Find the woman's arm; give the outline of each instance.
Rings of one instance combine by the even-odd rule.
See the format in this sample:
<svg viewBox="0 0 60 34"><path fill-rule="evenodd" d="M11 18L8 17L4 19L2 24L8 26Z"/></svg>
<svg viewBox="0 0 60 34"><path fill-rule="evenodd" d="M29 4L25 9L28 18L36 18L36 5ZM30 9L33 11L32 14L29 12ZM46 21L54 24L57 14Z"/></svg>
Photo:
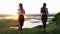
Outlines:
<svg viewBox="0 0 60 34"><path fill-rule="evenodd" d="M47 14L49 14L48 11L48 7L47 10Z"/></svg>
<svg viewBox="0 0 60 34"><path fill-rule="evenodd" d="M25 14L25 9L24 11L24 16Z"/></svg>
<svg viewBox="0 0 60 34"><path fill-rule="evenodd" d="M17 12L18 15L20 13L20 9L18 9Z"/></svg>

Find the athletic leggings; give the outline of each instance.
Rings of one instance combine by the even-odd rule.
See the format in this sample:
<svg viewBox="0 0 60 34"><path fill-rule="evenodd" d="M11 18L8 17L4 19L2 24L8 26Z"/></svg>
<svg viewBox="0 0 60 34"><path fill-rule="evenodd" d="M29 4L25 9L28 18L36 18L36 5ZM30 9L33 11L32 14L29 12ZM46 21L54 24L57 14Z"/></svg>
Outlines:
<svg viewBox="0 0 60 34"><path fill-rule="evenodd" d="M24 20L24 15L19 15L18 22L19 20L19 25L22 26L23 26Z"/></svg>
<svg viewBox="0 0 60 34"><path fill-rule="evenodd" d="M42 18L43 27L46 27L47 18L47 14L42 14L41 20Z"/></svg>

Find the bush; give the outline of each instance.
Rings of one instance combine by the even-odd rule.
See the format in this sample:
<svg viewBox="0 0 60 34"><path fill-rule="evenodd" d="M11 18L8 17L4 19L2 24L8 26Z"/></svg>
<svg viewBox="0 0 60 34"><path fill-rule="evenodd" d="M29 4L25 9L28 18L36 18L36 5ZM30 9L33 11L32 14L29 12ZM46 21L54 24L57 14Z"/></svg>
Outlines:
<svg viewBox="0 0 60 34"><path fill-rule="evenodd" d="M60 24L60 12L56 14L52 20L52 23L59 24Z"/></svg>

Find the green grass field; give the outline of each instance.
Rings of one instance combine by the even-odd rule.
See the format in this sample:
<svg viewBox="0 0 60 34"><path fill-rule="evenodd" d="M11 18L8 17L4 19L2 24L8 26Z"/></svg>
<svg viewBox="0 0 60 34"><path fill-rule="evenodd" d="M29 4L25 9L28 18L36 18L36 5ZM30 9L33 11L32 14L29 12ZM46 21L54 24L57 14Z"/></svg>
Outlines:
<svg viewBox="0 0 60 34"><path fill-rule="evenodd" d="M48 24L46 30L46 32L43 32L43 30L42 26L38 26L30 29L26 28L28 29L23 29L23 33L21 34L60 34L60 28L58 27L57 26L57 25L52 24ZM3 19L1 20L0 21L0 34L20 34L20 32L16 29L11 29L8 27L14 27L18 25L18 22L12 22L14 21L10 22L12 21L9 22L9 20Z"/></svg>
<svg viewBox="0 0 60 34"><path fill-rule="evenodd" d="M22 34L60 34L60 22L59 19L57 19L57 18L55 19L54 17L52 21L52 23L48 24L46 28L46 32L43 32L43 27L42 26L39 26L29 29L27 27L26 29L23 29L23 33ZM0 20L0 34L21 34L21 33L18 31L18 29L10 29L9 27L16 27L18 25L18 22L13 20L2 19ZM57 25L56 23L58 23ZM58 22L55 22L58 21ZM60 18L60 17L59 17ZM56 19L57 19L57 20Z"/></svg>

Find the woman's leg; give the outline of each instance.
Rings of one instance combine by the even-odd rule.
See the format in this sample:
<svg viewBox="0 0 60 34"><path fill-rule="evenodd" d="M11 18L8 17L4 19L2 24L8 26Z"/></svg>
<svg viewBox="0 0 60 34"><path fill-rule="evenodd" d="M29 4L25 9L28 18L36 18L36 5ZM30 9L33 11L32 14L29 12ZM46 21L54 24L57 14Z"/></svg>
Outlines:
<svg viewBox="0 0 60 34"><path fill-rule="evenodd" d="M46 28L47 16L48 15L44 14L42 15L42 19L44 31L45 33Z"/></svg>
<svg viewBox="0 0 60 34"><path fill-rule="evenodd" d="M21 31L22 27L21 25L22 21L22 16L20 14L18 19L19 21L19 31Z"/></svg>
<svg viewBox="0 0 60 34"><path fill-rule="evenodd" d="M22 30L22 29L24 22L24 16L22 14L22 18L20 22L21 32Z"/></svg>
<svg viewBox="0 0 60 34"><path fill-rule="evenodd" d="M19 21L19 31L21 31L21 24L20 26L21 23Z"/></svg>
<svg viewBox="0 0 60 34"><path fill-rule="evenodd" d="M20 24L20 28L22 32L23 23L22 21Z"/></svg>
<svg viewBox="0 0 60 34"><path fill-rule="evenodd" d="M46 22L43 22L43 29L45 33L46 30Z"/></svg>

